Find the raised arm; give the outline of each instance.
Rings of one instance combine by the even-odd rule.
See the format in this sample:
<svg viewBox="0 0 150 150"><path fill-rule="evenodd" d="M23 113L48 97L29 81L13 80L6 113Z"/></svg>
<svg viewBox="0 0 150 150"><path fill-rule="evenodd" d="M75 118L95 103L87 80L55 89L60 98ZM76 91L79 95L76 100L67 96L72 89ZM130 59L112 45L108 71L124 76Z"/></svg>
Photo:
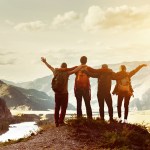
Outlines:
<svg viewBox="0 0 150 150"><path fill-rule="evenodd" d="M77 68L79 66L74 66L76 67L68 68L56 68L60 71L71 71Z"/></svg>
<svg viewBox="0 0 150 150"><path fill-rule="evenodd" d="M130 78L131 77L137 73L142 67L146 67L147 65L148 64L144 64L140 65L135 69L130 72L129 73Z"/></svg>
<svg viewBox="0 0 150 150"><path fill-rule="evenodd" d="M54 74L54 70L55 70L52 66L47 63L46 58L42 57L41 56L41 60Z"/></svg>

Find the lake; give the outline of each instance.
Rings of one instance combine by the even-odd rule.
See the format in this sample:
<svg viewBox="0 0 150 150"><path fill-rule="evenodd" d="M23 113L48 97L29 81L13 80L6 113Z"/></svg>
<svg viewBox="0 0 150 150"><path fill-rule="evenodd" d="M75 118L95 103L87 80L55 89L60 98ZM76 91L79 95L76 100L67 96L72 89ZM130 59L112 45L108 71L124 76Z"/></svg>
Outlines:
<svg viewBox="0 0 150 150"><path fill-rule="evenodd" d="M9 140L16 140L21 138L25 138L29 136L33 133L36 133L39 129L39 128L36 124L35 122L22 122L24 123L12 124L9 126L9 130L5 133L0 136L0 142L5 142Z"/></svg>
<svg viewBox="0 0 150 150"><path fill-rule="evenodd" d="M9 129L10 130L0 136L0 142L4 142L10 140L15 140L26 137L30 136L32 133L36 133L39 129L35 122L23 122L25 123L14 124L10 125ZM147 126L148 127L150 127L150 110L145 110L147 111L135 111L129 112L128 121L130 123L143 124ZM15 110L11 111L13 115L21 114L38 114L36 115L42 114L44 115L49 114L53 115L54 111L55 110L43 111L18 111ZM76 114L76 111L71 110L67 110L67 114L66 117L70 117L71 115ZM99 117L99 114L97 110L93 111L93 116L95 117ZM105 112L105 119L108 120L109 118L108 114L109 113ZM117 114L118 113L114 112L114 118L117 118ZM86 112L87 111L83 110L83 114L86 114Z"/></svg>

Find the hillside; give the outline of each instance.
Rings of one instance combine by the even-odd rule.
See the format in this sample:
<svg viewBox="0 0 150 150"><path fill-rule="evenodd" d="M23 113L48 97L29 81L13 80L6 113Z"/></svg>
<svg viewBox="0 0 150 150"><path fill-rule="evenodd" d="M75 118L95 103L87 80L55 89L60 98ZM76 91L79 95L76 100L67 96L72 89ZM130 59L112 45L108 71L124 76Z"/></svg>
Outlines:
<svg viewBox="0 0 150 150"><path fill-rule="evenodd" d="M26 89L17 87L10 85L7 84L1 81L0 82L0 97L4 99L5 100L8 107L12 109L31 110L43 110L54 109L54 102L53 98L49 96L45 93L41 91L38 91L34 89ZM69 103L69 108L72 109L74 109L74 107L70 104Z"/></svg>
<svg viewBox="0 0 150 150"><path fill-rule="evenodd" d="M148 101L148 97L150 97L150 86L149 88L150 82L150 61L146 61L148 62L125 62L117 64L109 64L109 67L114 70L113 71L117 72L119 70L119 66L122 64L126 65L127 67L127 71L131 71L131 70L136 68L139 65L145 63L149 65L148 67L144 68L141 69L136 75L132 77L132 83L134 90L134 97L131 98L131 106L133 109L136 108L142 110L146 109L150 109L150 101ZM19 87L30 89L35 89L47 93L48 95L53 97L53 92L51 89L51 84L50 84L52 77L52 75L37 79L33 81L20 83L10 83L12 84ZM97 94L97 79L90 78L91 83L92 101L91 101L93 110L94 109L97 109L98 111ZM68 90L69 88L70 100L69 98L70 103L76 106L76 100L74 96L74 80L75 76L73 75L72 74L69 78L69 83ZM116 102L117 97L115 96L113 96L113 105L116 106L117 100ZM113 90L115 83L115 81L113 81L112 84L112 90ZM100 68L98 67L93 67L96 68ZM138 98L138 102L137 100Z"/></svg>
<svg viewBox="0 0 150 150"><path fill-rule="evenodd" d="M15 149L21 150L25 149L42 150L46 149L47 150L61 150L59 149L68 150L149 150L150 148L150 134L146 128L146 127L138 125L130 124L121 124L117 122L110 123L108 122L104 122L98 119L90 120L84 118L80 119L76 119L72 118L74 119L69 119L66 126L54 127L53 123L48 122L44 122L44 124L41 123L43 122L38 123L42 126L42 131L38 133L38 134L34 136L34 135L27 139L22 139L15 141L10 141L7 143L3 144L1 144L0 150L17 150ZM10 145L10 144L8 144L10 143L14 143ZM8 146L3 146L3 145L7 145Z"/></svg>

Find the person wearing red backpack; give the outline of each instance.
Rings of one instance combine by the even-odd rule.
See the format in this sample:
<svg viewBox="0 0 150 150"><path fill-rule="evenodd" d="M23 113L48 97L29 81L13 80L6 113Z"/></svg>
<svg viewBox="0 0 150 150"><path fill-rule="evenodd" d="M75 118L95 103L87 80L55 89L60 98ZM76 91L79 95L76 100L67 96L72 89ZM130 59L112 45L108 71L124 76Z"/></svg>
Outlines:
<svg viewBox="0 0 150 150"><path fill-rule="evenodd" d="M77 102L77 118L83 117L82 116L82 97L84 100L86 109L87 117L87 118L92 119L92 111L90 102L91 98L91 94L90 83L89 76L82 71L85 70L89 68L91 68L86 65L87 61L87 57L86 56L82 56L80 59L81 65L84 65L84 67L74 74L76 74L74 89L75 95Z"/></svg>
<svg viewBox="0 0 150 150"><path fill-rule="evenodd" d="M54 78L52 80L52 88L55 93L55 110L54 115L56 127L63 125L64 125L64 119L66 114L66 110L68 105L68 83L69 75L70 75L77 72L78 70L82 68L82 66L75 67L71 68L68 68L66 63L62 63L60 68L56 68L56 69L51 66L51 65L47 63L46 58L42 57L41 56L41 61L53 72L54 76ZM67 71L62 72L61 69L66 69L67 68L67 69ZM59 113L60 111L60 115Z"/></svg>
<svg viewBox="0 0 150 150"><path fill-rule="evenodd" d="M118 96L118 101L117 108L118 112L119 122L122 122L121 113L121 108L123 100L124 100L124 106L125 110L124 115L124 123L127 123L128 111L129 103L130 99L133 94L134 91L133 90L131 83L131 77L137 73L141 68L147 66L146 64L141 64L143 65L140 65L135 69L129 72L126 71L126 67L125 65L121 65L120 67L120 71L115 74L116 85L114 89L113 94L119 95Z"/></svg>

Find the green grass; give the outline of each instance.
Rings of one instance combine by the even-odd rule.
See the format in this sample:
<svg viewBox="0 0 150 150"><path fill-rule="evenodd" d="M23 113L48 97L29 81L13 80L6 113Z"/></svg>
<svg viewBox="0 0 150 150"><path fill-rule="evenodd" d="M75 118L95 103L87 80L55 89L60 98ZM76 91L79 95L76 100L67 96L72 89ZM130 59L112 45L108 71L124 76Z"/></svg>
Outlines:
<svg viewBox="0 0 150 150"><path fill-rule="evenodd" d="M144 125L132 124L122 124L115 121L112 123L101 121L100 119L96 118L92 120L86 119L87 118L83 118L77 119L73 118L66 121L71 130L70 135L72 137L79 142L84 143L89 149L93 148L94 149L118 149L127 150L131 149L140 150L145 150L150 149L150 135L148 131Z"/></svg>
<svg viewBox="0 0 150 150"><path fill-rule="evenodd" d="M49 129L50 128L54 128L54 124L53 124L48 120L40 120L42 121L38 121L37 124L40 128L40 131L37 133L41 133Z"/></svg>
<svg viewBox="0 0 150 150"><path fill-rule="evenodd" d="M143 125L133 124L122 124L115 121L112 123L108 123L110 122L100 120L99 118L89 119L83 118L77 119L73 115L70 119L66 120L67 125L65 128L69 130L69 135L72 140L75 140L83 145L83 150L98 150L102 149L109 150L149 150L150 148L150 134L147 127ZM40 121L36 124L42 129L37 133L41 134L50 128L55 128L54 124L49 121L51 120L42 120L44 121ZM31 135L31 137L26 138L22 138L18 140L11 140L7 142L3 143L0 143L0 146L9 145L7 144L12 144L24 141L25 142L33 137L35 135ZM5 128L9 123L5 122L3 127L1 128ZM19 120L25 120L27 119L21 117Z"/></svg>

